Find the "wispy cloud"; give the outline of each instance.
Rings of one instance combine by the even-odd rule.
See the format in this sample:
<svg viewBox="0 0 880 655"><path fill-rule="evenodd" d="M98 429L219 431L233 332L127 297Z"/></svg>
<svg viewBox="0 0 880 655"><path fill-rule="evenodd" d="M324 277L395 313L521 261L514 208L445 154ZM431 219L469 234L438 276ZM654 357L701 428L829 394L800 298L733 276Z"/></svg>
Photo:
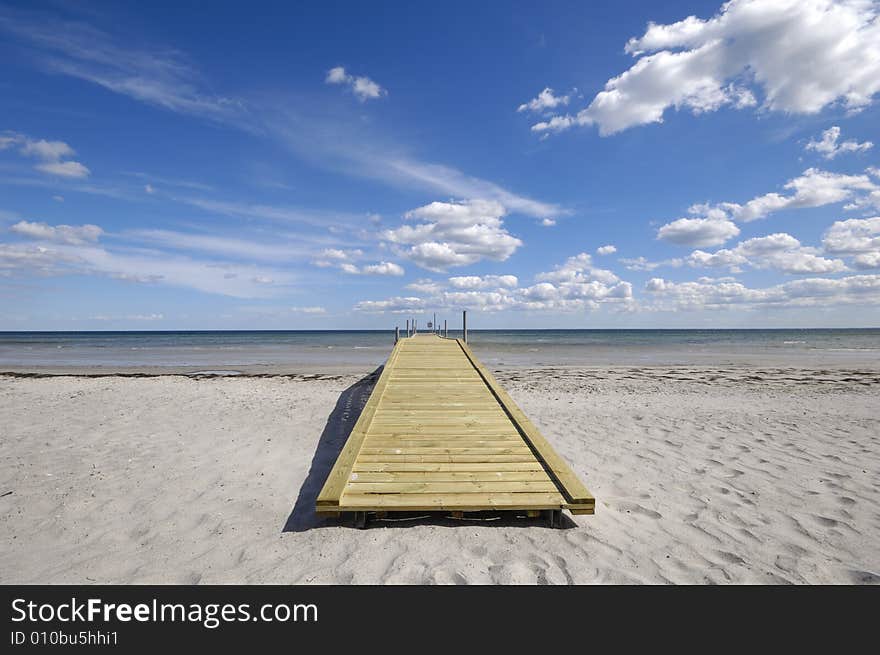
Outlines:
<svg viewBox="0 0 880 655"><path fill-rule="evenodd" d="M212 93L196 69L181 52L171 48L140 49L121 45L105 32L83 22L62 20L45 14L7 10L0 11L0 29L28 45L38 65L49 72L67 75L93 83L113 92L169 110L236 124L241 127L247 126L245 105L240 99Z"/></svg>
<svg viewBox="0 0 880 655"><path fill-rule="evenodd" d="M199 290L208 293L244 298L266 298L278 295L295 280L294 276L284 268L263 266L216 258L201 260L191 256L152 249L116 246L110 247L98 242L103 230L95 225L72 226L22 222L13 226L14 232L28 240L16 243L0 243L0 274L5 276L22 275L36 275L51 276L71 274L101 275L136 283L168 285ZM221 249L216 243L208 244L216 255Z"/></svg>

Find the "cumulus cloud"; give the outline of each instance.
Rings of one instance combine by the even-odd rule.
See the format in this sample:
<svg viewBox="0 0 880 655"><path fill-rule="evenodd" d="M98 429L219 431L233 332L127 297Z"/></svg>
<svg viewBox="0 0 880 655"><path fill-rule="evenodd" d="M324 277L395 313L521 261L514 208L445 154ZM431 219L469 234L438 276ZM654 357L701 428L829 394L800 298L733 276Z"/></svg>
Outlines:
<svg viewBox="0 0 880 655"><path fill-rule="evenodd" d="M605 245L601 246L596 249L596 253L599 255L606 255L613 254L617 252L616 246L608 244L610 245Z"/></svg>
<svg viewBox="0 0 880 655"><path fill-rule="evenodd" d="M371 275L402 276L405 272L403 268L396 263L383 261L376 264L372 264L364 265L361 270L362 274Z"/></svg>
<svg viewBox="0 0 880 655"><path fill-rule="evenodd" d="M760 269L772 268L786 273L801 274L820 274L835 273L847 270L846 266L842 260L824 258L817 249L803 246L797 239L786 233L776 233L767 236L749 239L738 244L735 248L719 250L711 254L697 249L686 260L691 267L720 267L727 268L733 272L739 272L745 267Z"/></svg>
<svg viewBox="0 0 880 655"><path fill-rule="evenodd" d="M10 226L9 230L24 237L39 240L71 244L81 244L91 242L96 242L104 232L98 225L87 224L76 226L63 225L51 226L43 222L31 222L22 220Z"/></svg>
<svg viewBox="0 0 880 655"><path fill-rule="evenodd" d="M650 23L643 36L629 40L625 50L638 59L630 69L608 81L587 107L573 115L556 116L531 128L538 132L561 131L576 125L597 125L601 135L608 135L639 125L662 122L666 109L687 110L697 114L716 111L725 106L740 109L758 105L764 110L798 114L814 114L836 102L855 112L869 105L880 88L880 26L876 3L863 0L732 0L723 4L716 15L706 20L691 16L671 24Z"/></svg>
<svg viewBox="0 0 880 655"><path fill-rule="evenodd" d="M820 140L811 140L806 144L805 149L815 151L819 153L826 159L833 159L838 155L843 153L864 152L873 147L873 143L869 141L859 143L854 140L838 142L841 132L840 127L836 126L832 127L824 131Z"/></svg>
<svg viewBox="0 0 880 655"><path fill-rule="evenodd" d="M424 293L425 297L396 297L381 301L364 301L356 305L355 310L373 312L404 312L427 308L457 310L462 309L477 309L484 311L520 310L527 311L581 311L595 309L604 304L619 308L629 307L632 303L632 285L621 280L610 271L593 267L589 254L580 253L550 271L537 274L534 285L520 286L518 277L510 275L458 276L449 278L446 284L427 280L406 286L412 290Z"/></svg>
<svg viewBox="0 0 880 655"><path fill-rule="evenodd" d="M785 306L830 306L840 304L880 303L880 275L858 275L834 279L822 278L810 278L792 281L765 288L750 288L735 280L726 279L701 278L697 281L676 283L660 278L653 278L646 283L644 290L654 298L654 309L677 310L722 309L732 307Z"/></svg>
<svg viewBox="0 0 880 655"><path fill-rule="evenodd" d="M540 225L543 227L551 227L556 225L556 220L551 218L545 218L540 221Z"/></svg>
<svg viewBox="0 0 880 655"><path fill-rule="evenodd" d="M403 268L396 263L383 261L375 264L368 264L361 266L348 262L339 264L339 269L346 273L354 275L369 275L392 276L402 276L405 272Z"/></svg>
<svg viewBox="0 0 880 655"><path fill-rule="evenodd" d="M834 222L823 236L823 247L828 253L853 256L853 266L860 269L867 269L880 268L880 217L874 217L863 219L852 219Z"/></svg>
<svg viewBox="0 0 880 655"><path fill-rule="evenodd" d="M721 244L740 233L734 222L749 222L763 218L777 211L806 208L811 208L848 201L844 209L854 209L875 206L880 208L880 186L873 182L869 174L851 175L830 172L810 167L799 176L788 181L782 187L790 193L771 192L756 197L743 204L728 202L713 204L695 204L687 210L695 218L682 218L661 226L656 233L659 239L693 247L706 247Z"/></svg>
<svg viewBox="0 0 880 655"><path fill-rule="evenodd" d="M722 244L727 240L738 235L740 230L731 220L720 218L681 218L659 227L656 238L680 245L696 247L704 247Z"/></svg>
<svg viewBox="0 0 880 655"><path fill-rule="evenodd" d="M563 105L568 105L570 98L568 95L556 96L551 88L547 87L534 98L528 102L520 105L516 111L523 112L529 111L539 113L554 109Z"/></svg>
<svg viewBox="0 0 880 655"><path fill-rule="evenodd" d="M360 101L364 102L370 99L376 99L388 94L387 91L371 79L365 76L354 76L348 73L342 66L330 69L325 78L326 84L335 84L344 85L350 88L351 90Z"/></svg>
<svg viewBox="0 0 880 655"><path fill-rule="evenodd" d="M84 165L69 158L75 155L75 151L67 143L60 141L35 140L21 134L13 133L8 133L0 137L0 150L16 147L21 155L40 161L34 168L44 173L56 176L81 179L90 176L90 170Z"/></svg>
<svg viewBox="0 0 880 655"><path fill-rule="evenodd" d="M484 276L462 276L450 277L448 280L449 285L456 289L466 289L471 290L475 289L498 288L516 288L518 285L518 278L513 275L488 275Z"/></svg>
<svg viewBox="0 0 880 655"><path fill-rule="evenodd" d="M522 245L522 241L508 233L504 227L502 218L506 213L505 207L496 201L484 200L470 200L458 202L434 202L406 213L404 219L417 223L383 231L382 238L395 246L400 255L409 259L425 269L441 272L451 267L469 265L484 259L495 261L504 261Z"/></svg>

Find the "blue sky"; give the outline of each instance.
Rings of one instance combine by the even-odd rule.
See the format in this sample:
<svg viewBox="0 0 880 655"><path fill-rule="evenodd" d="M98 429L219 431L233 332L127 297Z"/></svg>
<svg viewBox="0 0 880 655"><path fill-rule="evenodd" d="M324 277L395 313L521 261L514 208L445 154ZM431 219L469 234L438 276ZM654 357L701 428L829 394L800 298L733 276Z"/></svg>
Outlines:
<svg viewBox="0 0 880 655"><path fill-rule="evenodd" d="M736 0L723 6L717 2L403 3L258 3L253 6L144 3L0 2L0 329L267 329L386 328L434 313L451 318L468 308L474 327L803 327L880 325L880 170L877 98L880 94L880 4L871 2Z"/></svg>

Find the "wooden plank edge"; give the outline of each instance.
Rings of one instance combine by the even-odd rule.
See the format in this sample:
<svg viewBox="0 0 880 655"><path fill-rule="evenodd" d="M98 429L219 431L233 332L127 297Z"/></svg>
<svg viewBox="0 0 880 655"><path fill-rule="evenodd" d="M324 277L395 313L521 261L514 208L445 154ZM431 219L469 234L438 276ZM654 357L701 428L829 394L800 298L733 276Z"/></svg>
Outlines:
<svg viewBox="0 0 880 655"><path fill-rule="evenodd" d="M548 473L571 504L583 504L594 503L595 499L569 466L553 448L493 376L473 353L463 340L456 339L459 346L490 389L520 433L547 467Z"/></svg>
<svg viewBox="0 0 880 655"><path fill-rule="evenodd" d="M322 506L338 504L347 481L365 439L368 427L376 410L390 378L393 366L399 356L404 341L400 340L394 346L368 399L343 448L340 452L316 500L316 506Z"/></svg>

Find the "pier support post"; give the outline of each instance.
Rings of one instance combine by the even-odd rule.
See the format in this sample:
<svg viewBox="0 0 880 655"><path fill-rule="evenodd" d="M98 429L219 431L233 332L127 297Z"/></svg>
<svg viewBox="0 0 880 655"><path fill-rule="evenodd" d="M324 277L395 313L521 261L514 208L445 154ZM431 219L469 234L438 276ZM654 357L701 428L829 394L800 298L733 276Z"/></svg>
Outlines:
<svg viewBox="0 0 880 655"><path fill-rule="evenodd" d="M465 309L462 313L462 321L463 340L466 344L468 340L467 331L467 313Z"/></svg>
<svg viewBox="0 0 880 655"><path fill-rule="evenodd" d="M398 342L400 337L400 330L399 326L395 326L395 336L394 340L395 346Z"/></svg>
<svg viewBox="0 0 880 655"><path fill-rule="evenodd" d="M447 321L448 320L444 319L444 337L447 338L448 338L448 332Z"/></svg>
<svg viewBox="0 0 880 655"><path fill-rule="evenodd" d="M410 335L410 321L408 318L406 321L406 336L409 337Z"/></svg>

